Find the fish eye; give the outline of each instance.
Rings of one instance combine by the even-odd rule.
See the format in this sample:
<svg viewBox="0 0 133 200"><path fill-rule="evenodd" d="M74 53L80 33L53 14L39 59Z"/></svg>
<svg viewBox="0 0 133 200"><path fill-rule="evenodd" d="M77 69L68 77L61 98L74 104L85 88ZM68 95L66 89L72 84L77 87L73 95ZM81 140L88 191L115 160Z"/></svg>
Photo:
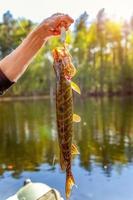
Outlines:
<svg viewBox="0 0 133 200"><path fill-rule="evenodd" d="M58 62L61 63L62 61L60 58Z"/></svg>

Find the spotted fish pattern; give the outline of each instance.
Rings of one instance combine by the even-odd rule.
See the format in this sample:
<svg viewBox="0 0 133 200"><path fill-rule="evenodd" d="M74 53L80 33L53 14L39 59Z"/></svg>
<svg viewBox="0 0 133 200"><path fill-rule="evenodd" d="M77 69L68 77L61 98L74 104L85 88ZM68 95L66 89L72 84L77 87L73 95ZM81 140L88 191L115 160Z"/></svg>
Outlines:
<svg viewBox="0 0 133 200"><path fill-rule="evenodd" d="M77 154L78 152L76 146L72 144L73 130L73 95L70 78L67 77L70 76L70 71L69 68L66 70L66 64L64 61L64 57L63 56L59 56L61 52L56 49L53 54L54 54L54 64L53 66L55 71L56 77L56 108L57 122L58 136L60 151L60 165L62 170L67 172L66 173L66 198L69 199L71 190L73 185L75 184L74 178L72 174L71 164L72 160L72 154ZM68 74L67 75L66 72L67 70Z"/></svg>

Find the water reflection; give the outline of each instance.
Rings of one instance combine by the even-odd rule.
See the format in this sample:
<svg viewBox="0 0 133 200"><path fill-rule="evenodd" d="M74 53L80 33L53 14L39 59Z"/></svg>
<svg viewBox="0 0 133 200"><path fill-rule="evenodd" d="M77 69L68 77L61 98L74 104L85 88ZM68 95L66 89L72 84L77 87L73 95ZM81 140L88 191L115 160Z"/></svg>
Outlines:
<svg viewBox="0 0 133 200"><path fill-rule="evenodd" d="M55 149L56 144L55 139L52 135L52 127L51 125L52 117L50 114L50 106L48 101L43 102L39 101L37 102L24 102L8 103L4 103L0 104L0 135L1 140L0 151L0 173L2 174L6 169L12 170L12 169L16 171L16 173L20 172L24 170L33 170L39 165L44 162L51 164L54 155L57 151L57 146Z"/></svg>
<svg viewBox="0 0 133 200"><path fill-rule="evenodd" d="M85 122L82 123L81 132L80 136L77 137L77 141L80 148L81 156L80 154L81 165L87 169L91 170L91 161L95 162L103 168L104 172L108 175L110 175L113 164L118 164L121 166L129 162L132 162L133 154L133 104L131 99L115 99L114 101L110 101L106 99L101 99L97 101L92 101L84 103L82 108L83 112L83 118Z"/></svg>
<svg viewBox="0 0 133 200"><path fill-rule="evenodd" d="M58 144L56 130L54 106L50 106L49 100L29 101L20 102L0 103L0 136L1 140L0 151L0 172L1 176L6 170L13 170L13 175L16 179L25 170L38 170L38 166L43 163L47 163L51 166L51 170L55 170L53 162L58 163ZM113 165L117 165L117 170L119 170L125 165L132 162L133 158L133 103L132 99L117 99L113 100L101 99L96 100L94 99L89 99L79 102L76 102L75 110L82 115L82 122L75 126L75 131L74 138L79 148L80 153L79 158L80 166L90 172L93 168L93 163L99 165L107 176L111 175Z"/></svg>

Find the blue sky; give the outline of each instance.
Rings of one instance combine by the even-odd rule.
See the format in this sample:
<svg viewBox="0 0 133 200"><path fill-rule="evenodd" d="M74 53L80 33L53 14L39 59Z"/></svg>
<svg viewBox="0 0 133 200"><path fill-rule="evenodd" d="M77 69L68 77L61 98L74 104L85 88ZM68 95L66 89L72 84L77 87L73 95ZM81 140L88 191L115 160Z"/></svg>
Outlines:
<svg viewBox="0 0 133 200"><path fill-rule="evenodd" d="M7 11L9 9L15 18L22 17L24 17L32 20L36 22L40 22L45 18L49 16L54 13L59 12L67 13L73 17L75 19L82 13L85 11L92 17L94 17L98 11L100 9L104 7L105 8L107 13L115 18L120 18L120 17L124 18L128 18L129 16L133 14L133 5L132 0L76 0L46 0L0 0L0 21L2 18L3 13Z"/></svg>

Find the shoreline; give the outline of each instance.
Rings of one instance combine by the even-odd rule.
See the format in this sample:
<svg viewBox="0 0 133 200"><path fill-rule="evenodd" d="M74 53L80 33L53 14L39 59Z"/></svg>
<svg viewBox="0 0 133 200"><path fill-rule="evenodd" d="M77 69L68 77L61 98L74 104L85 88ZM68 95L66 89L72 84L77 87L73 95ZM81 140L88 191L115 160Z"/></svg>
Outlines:
<svg viewBox="0 0 133 200"><path fill-rule="evenodd" d="M51 95L39 95L33 96L35 95L31 96L33 95L29 96L9 96L11 97L7 96L0 96L0 102L18 101L34 100L40 100L47 99L51 99L50 96ZM133 94L115 94L111 95L105 94L96 94L92 93L94 94L82 95L81 96L82 99L91 98L111 98L109 99L117 97L118 98L133 98ZM52 98L55 97L54 94Z"/></svg>
<svg viewBox="0 0 133 200"><path fill-rule="evenodd" d="M19 96L5 97L4 96L0 97L0 102L4 102L15 101L19 101L34 100L49 99L50 99L50 96L49 95L41 96L37 96L39 95L35 96Z"/></svg>

